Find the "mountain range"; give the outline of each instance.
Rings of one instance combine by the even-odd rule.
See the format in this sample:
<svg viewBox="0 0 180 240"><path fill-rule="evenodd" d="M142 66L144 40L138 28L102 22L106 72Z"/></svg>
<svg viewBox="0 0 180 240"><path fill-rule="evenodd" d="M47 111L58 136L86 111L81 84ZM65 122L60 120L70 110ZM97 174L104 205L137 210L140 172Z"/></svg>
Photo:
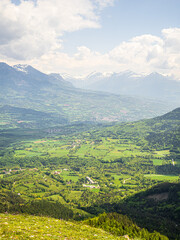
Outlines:
<svg viewBox="0 0 180 240"><path fill-rule="evenodd" d="M54 116L56 119L62 117L62 121L57 120L62 123L65 119L70 122L79 121L110 121L130 121L153 117L167 112L173 109L177 105L173 103L168 104L158 100L154 100L142 97L134 97L126 95L122 95L89 90L82 89L75 87L69 82L63 79L62 75L56 74L45 74L28 65L16 65L12 67L4 63L0 63L0 97L1 107L5 106L9 106L17 108L22 108L22 112L27 109L48 113ZM1 118L1 122L6 122L8 116L6 114L6 118ZM17 116L16 121L22 121L22 119ZM12 115L9 111L6 113ZM92 79L96 77L91 76Z"/></svg>
<svg viewBox="0 0 180 240"><path fill-rule="evenodd" d="M71 82L74 86L79 87L85 89L89 89L97 91L109 92L110 93L127 95L132 96L139 96L148 98L159 99L169 102L173 102L177 106L179 106L180 100L180 81L176 80L171 77L165 76L155 72L148 75L142 75L134 73L130 71L124 71L126 72L114 73L102 73L96 72L92 73L85 77L81 78L74 78L67 75L63 75L65 79Z"/></svg>

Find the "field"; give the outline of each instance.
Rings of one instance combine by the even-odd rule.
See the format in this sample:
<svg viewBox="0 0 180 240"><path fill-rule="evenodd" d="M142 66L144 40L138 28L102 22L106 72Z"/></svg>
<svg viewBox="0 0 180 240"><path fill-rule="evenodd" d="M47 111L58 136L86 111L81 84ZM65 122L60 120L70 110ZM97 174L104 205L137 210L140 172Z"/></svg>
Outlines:
<svg viewBox="0 0 180 240"><path fill-rule="evenodd" d="M48 155L50 157L63 157L72 154L78 157L83 157L88 155L96 158L103 159L104 162L113 162L120 158L137 157L147 157L147 158L151 157L154 165L162 165L162 157L169 155L169 150L163 151L157 151L153 152L145 151L138 145L134 144L130 141L126 141L121 143L117 140L102 138L100 142L96 143L93 141L86 140L81 138L79 139L72 137L71 139L61 140L56 138L46 139L37 139L34 141L18 143L18 145L15 151L15 157L25 157L40 156L44 156ZM161 159L154 159L159 158Z"/></svg>
<svg viewBox="0 0 180 240"><path fill-rule="evenodd" d="M179 177L180 176L169 175L165 175L151 174L145 174L144 176L153 180L163 181L168 182L174 182L178 181Z"/></svg>

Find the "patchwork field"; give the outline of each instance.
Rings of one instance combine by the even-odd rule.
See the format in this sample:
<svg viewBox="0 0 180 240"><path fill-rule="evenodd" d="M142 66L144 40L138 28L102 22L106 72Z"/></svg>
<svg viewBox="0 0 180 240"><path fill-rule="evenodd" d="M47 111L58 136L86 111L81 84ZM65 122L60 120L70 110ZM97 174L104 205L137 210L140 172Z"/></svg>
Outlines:
<svg viewBox="0 0 180 240"><path fill-rule="evenodd" d="M66 141L52 138L53 139L37 139L36 141L26 142L19 143L17 148L15 150L15 156L18 157L44 156L47 155L50 157L62 157L71 154L75 155L73 156L83 157L87 155L91 156L96 158L103 159L103 161L112 162L119 158L138 157L150 158L153 162L154 165L162 165L162 158L169 155L169 150L157 151L147 151L143 150L140 146L136 145L129 141L128 143L122 143L120 144L118 140L111 141L106 139L107 138L102 138L100 142L96 143L95 142L83 139L67 139Z"/></svg>

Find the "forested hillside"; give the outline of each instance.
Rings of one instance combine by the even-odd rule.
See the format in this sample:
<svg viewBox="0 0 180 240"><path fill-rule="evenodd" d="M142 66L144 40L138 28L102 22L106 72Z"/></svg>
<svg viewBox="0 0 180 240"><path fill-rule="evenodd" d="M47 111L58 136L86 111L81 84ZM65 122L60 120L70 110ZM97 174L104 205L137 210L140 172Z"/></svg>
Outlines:
<svg viewBox="0 0 180 240"><path fill-rule="evenodd" d="M126 235L128 232L128 235L129 237L134 239L138 238L148 240L152 239L167 240L168 238L162 235L157 232L150 233L145 229L143 227L143 229L139 227L135 224L126 216L120 214L114 213L107 213L109 214L104 213L98 216L98 217L86 220L85 223L89 224L91 226L101 228L106 231L110 232L115 235L119 236L120 235Z"/></svg>
<svg viewBox="0 0 180 240"><path fill-rule="evenodd" d="M117 212L121 213L126 214L130 217L140 226L146 228L150 231L159 229L163 229L162 231L164 235L169 236L170 239L179 239L180 237L180 194L179 196L180 188L180 183L176 184L170 183L162 183L159 185L157 185L150 189L144 192L138 193L124 200L119 204L116 207Z"/></svg>

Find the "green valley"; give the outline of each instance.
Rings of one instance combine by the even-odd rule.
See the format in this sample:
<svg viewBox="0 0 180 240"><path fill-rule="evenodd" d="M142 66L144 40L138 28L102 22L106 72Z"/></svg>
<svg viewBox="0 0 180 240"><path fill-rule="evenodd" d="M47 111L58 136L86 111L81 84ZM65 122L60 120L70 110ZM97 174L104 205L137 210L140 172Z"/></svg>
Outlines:
<svg viewBox="0 0 180 240"><path fill-rule="evenodd" d="M179 186L180 162L179 156L180 152L179 143L179 119L180 109L178 108L166 115L152 119L128 123L96 124L88 123L67 125L44 129L1 129L1 142L7 141L1 148L0 169L0 180L1 184L0 197L0 212L50 216L55 218L72 219L77 221L94 217L105 212L113 212L122 213L132 218L134 222L142 228L146 228L151 232L156 231L172 239L176 239L180 236L179 227ZM161 188L165 182L169 182L166 187ZM108 228L101 227L106 231L113 232ZM160 200L156 201L156 196L160 196ZM161 224L155 223L158 218ZM146 222L144 218L152 219ZM127 234L134 238L136 235ZM157 239L153 237L148 239Z"/></svg>

